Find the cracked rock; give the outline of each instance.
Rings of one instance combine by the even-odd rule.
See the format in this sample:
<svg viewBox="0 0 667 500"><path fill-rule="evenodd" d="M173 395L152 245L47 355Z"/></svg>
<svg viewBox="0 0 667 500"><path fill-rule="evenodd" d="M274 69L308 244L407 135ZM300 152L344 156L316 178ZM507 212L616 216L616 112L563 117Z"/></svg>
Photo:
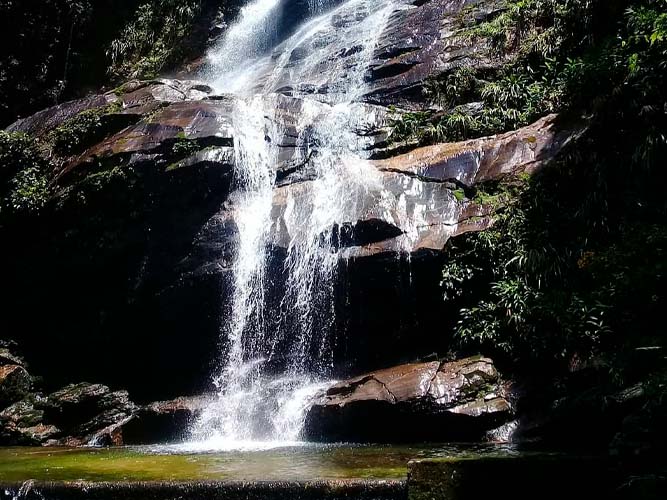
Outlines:
<svg viewBox="0 0 667 500"><path fill-rule="evenodd" d="M411 363L373 372L338 383L320 395L308 414L306 429L310 438L325 441L394 442L398 440L457 440L480 439L485 433L509 420L513 410L505 396L502 381L491 359L478 356L451 362Z"/></svg>

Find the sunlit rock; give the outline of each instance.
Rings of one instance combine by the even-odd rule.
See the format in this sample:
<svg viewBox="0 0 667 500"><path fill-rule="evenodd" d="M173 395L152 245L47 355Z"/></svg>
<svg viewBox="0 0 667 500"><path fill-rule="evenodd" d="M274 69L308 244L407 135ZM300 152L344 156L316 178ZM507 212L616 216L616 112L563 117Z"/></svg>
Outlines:
<svg viewBox="0 0 667 500"><path fill-rule="evenodd" d="M366 374L334 385L316 400L308 415L306 430L309 437L325 441L351 440L355 441L388 442L426 439L431 440L445 439L452 440L480 439L487 430L492 429L510 418L513 410L506 397L502 381L490 358L474 357L452 362L432 362L403 365Z"/></svg>

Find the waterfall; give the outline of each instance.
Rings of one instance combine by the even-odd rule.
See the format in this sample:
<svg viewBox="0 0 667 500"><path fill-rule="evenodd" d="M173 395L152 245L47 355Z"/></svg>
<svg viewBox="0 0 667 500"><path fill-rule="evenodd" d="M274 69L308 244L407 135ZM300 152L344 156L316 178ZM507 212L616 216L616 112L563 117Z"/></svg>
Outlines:
<svg viewBox="0 0 667 500"><path fill-rule="evenodd" d="M269 447L298 441L310 398L326 386L335 341L334 306L337 267L341 257L339 248L340 228L354 221L367 192L381 190L378 173L360 153L364 144L356 132L369 120L359 100L365 89L364 81L378 38L395 6L384 0L351 0L322 14L327 2L310 0L313 16L286 40L275 46L275 19L281 7L281 0L256 0L245 7L222 41L210 51L206 79L219 91L237 95L234 119L236 166L236 189L229 202L238 231L230 313L225 318L223 331L224 355L215 383L219 393L192 428L193 447L212 449ZM275 183L283 139L289 134L276 115L291 108L294 120L293 161L308 163L309 177L286 191ZM270 301L267 294L273 285L269 275L270 250L279 244L280 233L289 235L282 243L284 287L281 300ZM278 353L286 353L289 362L277 375L267 368ZM285 196L283 208L275 208L277 196ZM341 56L341 47L352 48ZM274 319L268 327L266 318Z"/></svg>
<svg viewBox="0 0 667 500"><path fill-rule="evenodd" d="M256 58L268 49L275 42L276 30L276 16L282 5L282 0L255 0L244 7L241 11L238 21L229 27L222 41L210 50L207 56L207 66L205 70L205 78L221 91L230 92L237 92L250 83L252 78L252 73L248 72L244 66L247 62Z"/></svg>

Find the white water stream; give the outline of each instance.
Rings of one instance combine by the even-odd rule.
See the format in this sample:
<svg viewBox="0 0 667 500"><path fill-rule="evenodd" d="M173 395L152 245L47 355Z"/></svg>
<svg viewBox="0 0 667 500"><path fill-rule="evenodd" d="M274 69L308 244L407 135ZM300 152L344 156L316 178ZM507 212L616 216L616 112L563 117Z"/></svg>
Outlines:
<svg viewBox="0 0 667 500"><path fill-rule="evenodd" d="M336 242L338 227L352 221L366 192L381 189L377 171L360 155L360 138L354 133L367 119L358 102L365 89L364 79L378 39L395 7L389 0L352 0L328 10L326 1L310 1L312 17L269 54L276 37L276 20L286 0L255 0L246 6L221 42L210 51L206 78L219 91L238 96L234 119L237 188L231 199L234 220L238 228L237 254L233 270L233 293L231 310L223 330L224 356L215 382L219 393L192 428L192 441L186 446L196 449L242 449L281 446L298 442L309 402L316 393L326 386L334 339L334 290L339 257ZM286 103L293 103L296 160L309 159L308 190L294 186L286 195L280 220L289 236L284 261L284 292L279 305L268 300L270 251L280 232L275 218L276 176L285 128L276 117ZM266 369L278 353L288 356L287 368L275 374ZM266 319L278 317L277 327L268 328Z"/></svg>

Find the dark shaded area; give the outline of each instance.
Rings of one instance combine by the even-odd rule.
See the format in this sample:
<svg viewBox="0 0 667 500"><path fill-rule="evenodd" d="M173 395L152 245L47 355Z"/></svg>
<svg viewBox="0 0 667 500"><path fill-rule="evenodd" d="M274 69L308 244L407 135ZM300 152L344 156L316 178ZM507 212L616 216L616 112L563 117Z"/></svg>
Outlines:
<svg viewBox="0 0 667 500"><path fill-rule="evenodd" d="M2 272L5 295L0 328L5 336L15 339L23 349L27 359L45 379L48 388L53 389L68 383L86 380L129 389L134 400L153 400L197 391L207 384L212 360L216 358L223 288L220 270L205 267L217 261L224 262L224 248L196 244L197 236L212 215L217 212L229 189L229 172L218 168L187 169L166 173L144 168L126 169L124 175L110 181L103 188L68 198L64 206L49 206L37 217L29 217L2 230L5 256Z"/></svg>
<svg viewBox="0 0 667 500"><path fill-rule="evenodd" d="M425 442L480 442L487 430L502 423L503 417L490 413L474 418L447 412L435 412L416 407L414 403L391 403L383 401L361 401L351 405L346 405L336 412L325 411L320 407L313 407L308 419L308 425L304 432L309 439L328 442L396 443Z"/></svg>
<svg viewBox="0 0 667 500"><path fill-rule="evenodd" d="M335 481L287 482L269 481L241 482L237 481L211 482L202 481L185 483L172 482L90 483L36 483L24 493L26 500L33 500L46 495L65 500L108 500L122 498L129 500L164 500L176 498L223 500L263 500L268 498L278 500L339 500L350 498L361 500L405 500L407 496L405 481L339 480ZM19 491L21 484L12 485L4 484L0 492L0 498L4 500L13 498L13 491Z"/></svg>
<svg viewBox="0 0 667 500"><path fill-rule="evenodd" d="M183 409L178 409L174 411L156 411L151 408L142 408L137 413L132 420L122 427L122 439L124 445L143 445L150 444L173 443L182 441L186 435L190 425L194 422L194 412Z"/></svg>
<svg viewBox="0 0 667 500"><path fill-rule="evenodd" d="M480 491L489 485L503 485L505 491L511 492L511 498L519 500L539 498L553 500L568 498L580 500L595 498L623 499L660 498L659 491L665 491L665 480L654 482L656 488L651 495L647 489L643 496L637 488L629 490L622 483L613 464L603 458L580 456L565 456L542 454L530 456L500 457L486 457L470 460L457 460L437 458L430 460L416 460L409 465L408 482L409 498L416 500L474 500L480 498Z"/></svg>
<svg viewBox="0 0 667 500"><path fill-rule="evenodd" d="M347 376L429 357L433 358L444 357L452 346L451 328L456 310L442 300L440 285L441 277L436 270L442 268L443 256L437 252L422 251L413 255L383 254L371 257L350 260L341 266L338 282L337 315L338 327L342 333L334 349L340 364L339 373Z"/></svg>
<svg viewBox="0 0 667 500"><path fill-rule="evenodd" d="M397 227L387 222L380 219L371 219L356 222L355 224L350 223L338 225L334 227L331 233L331 244L334 249L356 246L363 246L393 238L402 234L402 231Z"/></svg>

